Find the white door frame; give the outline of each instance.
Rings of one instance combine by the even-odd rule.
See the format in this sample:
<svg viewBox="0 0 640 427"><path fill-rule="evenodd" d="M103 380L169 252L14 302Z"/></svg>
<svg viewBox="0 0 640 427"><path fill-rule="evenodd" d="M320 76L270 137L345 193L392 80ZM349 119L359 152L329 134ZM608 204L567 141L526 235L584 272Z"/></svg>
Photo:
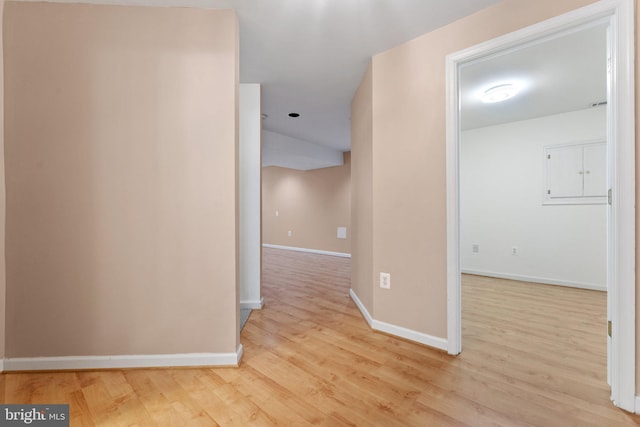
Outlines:
<svg viewBox="0 0 640 427"><path fill-rule="evenodd" d="M447 184L447 304L448 352L455 355L461 353L461 287L459 203L459 115L460 109L459 66L510 49L516 49L591 22L609 17L611 25L611 83L609 103L609 160L612 195L610 239L611 244L607 249L613 261L610 265L608 289L611 306L611 318L613 325L611 344L611 398L616 406L632 412L636 411L635 382L635 285L635 126L634 21L635 15L634 0L604 0L447 56L447 117L446 130Z"/></svg>

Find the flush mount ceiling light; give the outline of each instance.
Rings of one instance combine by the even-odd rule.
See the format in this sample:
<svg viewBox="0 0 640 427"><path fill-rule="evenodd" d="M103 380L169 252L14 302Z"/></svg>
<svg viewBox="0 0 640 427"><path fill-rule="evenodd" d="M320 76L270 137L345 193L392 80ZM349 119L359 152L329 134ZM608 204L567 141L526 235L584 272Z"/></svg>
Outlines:
<svg viewBox="0 0 640 427"><path fill-rule="evenodd" d="M493 86L486 90L484 92L481 97L482 103L495 103L499 102L504 101L513 97L520 91L514 84L508 83Z"/></svg>

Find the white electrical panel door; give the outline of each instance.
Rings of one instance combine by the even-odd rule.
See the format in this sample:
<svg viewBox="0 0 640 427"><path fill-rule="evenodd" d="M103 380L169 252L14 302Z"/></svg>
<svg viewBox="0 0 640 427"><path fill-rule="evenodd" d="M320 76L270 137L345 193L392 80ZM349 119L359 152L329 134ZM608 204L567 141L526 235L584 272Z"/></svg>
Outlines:
<svg viewBox="0 0 640 427"><path fill-rule="evenodd" d="M548 194L550 198L583 197L583 179L582 174L583 166L582 149L579 147L560 147L548 150L548 165L547 169L548 177Z"/></svg>
<svg viewBox="0 0 640 427"><path fill-rule="evenodd" d="M583 153L584 175L584 197L591 197L606 196L607 192L606 165L606 144L593 144L584 147Z"/></svg>
<svg viewBox="0 0 640 427"><path fill-rule="evenodd" d="M543 204L595 204L606 203L607 186L606 161L606 142L591 142L580 144L569 144L550 146L545 147L544 153L545 157L545 183Z"/></svg>

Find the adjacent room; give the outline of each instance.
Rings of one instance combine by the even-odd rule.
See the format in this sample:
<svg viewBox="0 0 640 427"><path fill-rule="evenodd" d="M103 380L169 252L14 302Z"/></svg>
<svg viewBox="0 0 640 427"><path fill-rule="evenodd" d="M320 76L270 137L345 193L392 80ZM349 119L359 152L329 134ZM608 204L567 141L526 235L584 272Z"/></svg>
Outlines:
<svg viewBox="0 0 640 427"><path fill-rule="evenodd" d="M462 106L460 128L460 236L463 306L463 351L518 358L523 364L541 364L541 372L558 378L586 372L599 382L598 388L607 390L607 182L607 23L596 22L580 29L466 64L461 69Z"/></svg>

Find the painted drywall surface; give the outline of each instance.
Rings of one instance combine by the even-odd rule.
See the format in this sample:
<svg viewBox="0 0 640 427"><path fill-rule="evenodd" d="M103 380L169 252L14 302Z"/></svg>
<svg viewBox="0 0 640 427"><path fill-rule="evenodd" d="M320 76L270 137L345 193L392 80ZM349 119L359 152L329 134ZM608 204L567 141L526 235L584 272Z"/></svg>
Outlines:
<svg viewBox="0 0 640 427"><path fill-rule="evenodd" d="M373 276L385 271L391 274L391 290L385 290L374 285L374 319L437 337L446 337L446 253L445 96L445 61L446 55L594 2L589 0L548 0L532 2L506 0L500 3L373 57L373 207Z"/></svg>
<svg viewBox="0 0 640 427"><path fill-rule="evenodd" d="M232 11L8 2L5 11L5 73L7 212L7 357L204 353L229 353L237 350L236 202L237 90L237 21Z"/></svg>
<svg viewBox="0 0 640 427"><path fill-rule="evenodd" d="M640 31L638 31L638 25L640 25L640 2L636 0L635 5L636 16L635 22L636 28L635 33L636 37L635 42L636 65L635 69L636 111L636 127L635 131L636 139L636 212L636 271L636 363L636 395L640 394L640 316L637 315L640 304L640 278L638 274L638 266L640 266L640 212L638 209L638 202L640 199L640 167L640 150L638 146L638 139L640 135L640 74L640 67L638 67L638 58L640 55ZM635 409L640 411L640 408Z"/></svg>
<svg viewBox="0 0 640 427"><path fill-rule="evenodd" d="M461 269L487 273L496 273L557 281L606 289L606 218L607 212L606 205L542 205L544 177L544 146L606 139L606 107L595 108L462 132L460 158ZM472 244L479 244L479 253L472 253ZM518 256L511 255L512 247L518 247Z"/></svg>
<svg viewBox="0 0 640 427"><path fill-rule="evenodd" d="M371 63L366 72L353 98L351 108L351 185L354 190L351 195L351 217L352 255L351 268L352 272L351 283L351 288L356 294L369 313L373 313L373 256L372 169L372 80Z"/></svg>
<svg viewBox="0 0 640 427"><path fill-rule="evenodd" d="M239 162L240 208L240 242L239 246L240 254L240 302L259 302L261 298L260 290L261 270L261 128L261 89L259 84L241 84L239 90L240 123Z"/></svg>
<svg viewBox="0 0 640 427"><path fill-rule="evenodd" d="M308 171L301 171L278 167L265 167L262 171L262 222L263 243L268 244L343 253L350 253L350 153L345 153L345 165ZM337 227L347 227L347 239L337 239ZM287 234L291 230L291 237Z"/></svg>
<svg viewBox="0 0 640 427"><path fill-rule="evenodd" d="M290 169L303 170L310 170L338 166L342 166L344 162L343 152L332 148L267 130L262 130L262 167L276 166Z"/></svg>
<svg viewBox="0 0 640 427"><path fill-rule="evenodd" d="M5 175L4 146L4 87L3 44L3 16L5 4L5 0L0 0L0 358L4 358L5 352L6 287L5 243L5 228L6 206Z"/></svg>

